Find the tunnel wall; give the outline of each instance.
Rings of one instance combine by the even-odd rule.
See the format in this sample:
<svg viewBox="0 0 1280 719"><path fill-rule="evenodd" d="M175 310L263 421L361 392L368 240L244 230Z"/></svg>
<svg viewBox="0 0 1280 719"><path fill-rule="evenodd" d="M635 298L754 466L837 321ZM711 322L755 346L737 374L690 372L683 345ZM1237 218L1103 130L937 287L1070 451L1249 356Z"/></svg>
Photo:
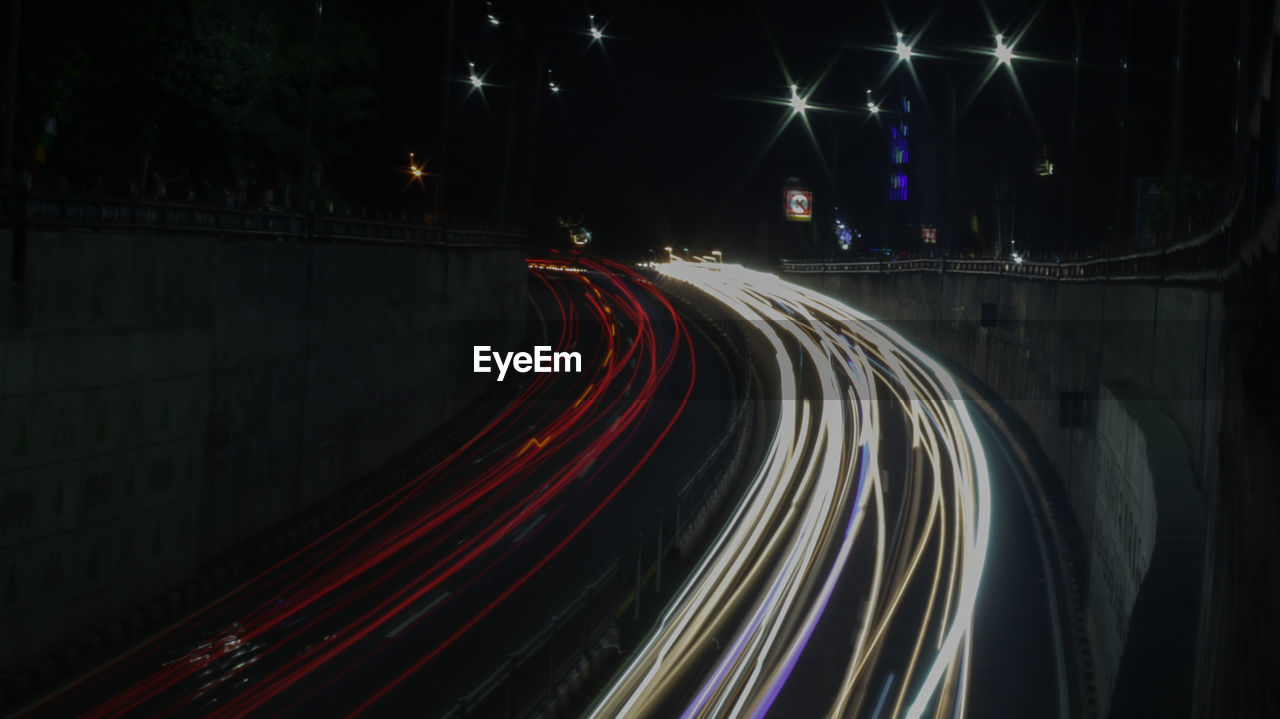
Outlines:
<svg viewBox="0 0 1280 719"><path fill-rule="evenodd" d="M193 572L201 562L314 504L346 483L374 469L447 420L482 388L470 370L470 344L513 342L523 336L526 272L522 247L308 243L64 232L30 233L25 282L10 284L11 235L0 232L0 274L7 284L0 301L0 667L8 666L150 596Z"/></svg>
<svg viewBox="0 0 1280 719"><path fill-rule="evenodd" d="M1157 689L1165 706L1190 707L1206 513L1200 489L1218 477L1223 373L1221 347L1224 310L1221 292L1185 287L1111 283L1070 283L996 276L930 272L897 273L791 273L786 278L828 293L887 323L924 348L950 360L994 390L1025 423L1047 457L1069 500L1087 551L1090 566L1079 568L1087 586L1081 587L1094 666L1098 709L1106 717L1124 667L1136 660L1125 656L1137 606L1156 617L1191 617L1183 642L1161 643L1161 654L1146 658L1166 672ZM1180 569L1160 562L1162 577L1153 580L1148 570L1161 542L1174 542L1172 529L1158 530L1166 520L1193 544ZM1083 423L1063 422L1063 392L1080 392L1083 397ZM1147 583L1170 595L1154 603L1140 598ZM983 327L984 303L991 326ZM1167 511L1160 497L1172 496Z"/></svg>

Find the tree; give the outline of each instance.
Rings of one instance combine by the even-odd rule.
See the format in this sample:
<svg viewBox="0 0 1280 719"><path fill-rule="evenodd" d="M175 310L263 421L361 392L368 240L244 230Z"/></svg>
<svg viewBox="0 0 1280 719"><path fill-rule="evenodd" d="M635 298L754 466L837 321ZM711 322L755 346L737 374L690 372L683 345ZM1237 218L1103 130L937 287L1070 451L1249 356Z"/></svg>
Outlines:
<svg viewBox="0 0 1280 719"><path fill-rule="evenodd" d="M318 52L312 54L310 24L298 16L300 4L281 0L187 0L180 2L129 0L84 10L56 0L43 8L51 22L33 22L24 65L24 125L32 128L53 113L65 129L86 134L102 147L117 147L132 160L128 179L143 192L158 178L187 175L189 184L228 185L252 163L269 179L294 167L302 150L306 89L314 61L317 91L313 118L315 157L326 162L351 151L350 127L371 116L377 94L363 81L363 74L377 65L376 47L367 32L328 7Z"/></svg>

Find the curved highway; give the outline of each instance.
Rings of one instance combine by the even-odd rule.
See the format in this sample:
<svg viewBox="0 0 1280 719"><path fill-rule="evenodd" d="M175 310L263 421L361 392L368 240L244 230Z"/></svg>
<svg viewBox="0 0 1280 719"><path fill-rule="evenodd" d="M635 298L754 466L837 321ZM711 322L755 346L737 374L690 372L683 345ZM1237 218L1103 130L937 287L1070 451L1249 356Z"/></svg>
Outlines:
<svg viewBox="0 0 1280 719"><path fill-rule="evenodd" d="M779 418L765 458L723 530L650 634L592 708L591 716L802 716L963 716L968 703L975 608L991 536L992 491L988 463L974 420L950 376L930 358L884 326L830 298L740 266L673 260L659 271L708 293L758 330L762 355L773 363L779 385ZM822 643L833 625L853 626L841 664L819 686L823 693L787 691L807 650ZM906 469L894 476L883 468L897 465Z"/></svg>

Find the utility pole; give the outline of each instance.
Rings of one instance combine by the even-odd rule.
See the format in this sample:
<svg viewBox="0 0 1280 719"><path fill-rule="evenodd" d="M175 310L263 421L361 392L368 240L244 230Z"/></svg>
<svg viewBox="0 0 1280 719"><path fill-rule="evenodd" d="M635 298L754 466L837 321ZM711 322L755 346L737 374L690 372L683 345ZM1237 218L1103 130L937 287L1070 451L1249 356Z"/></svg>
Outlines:
<svg viewBox="0 0 1280 719"><path fill-rule="evenodd" d="M1122 28L1121 87L1121 96L1119 110L1119 146L1117 154L1116 177L1114 195L1116 200L1112 234L1113 247L1121 241L1124 221L1124 200L1126 193L1125 180L1128 128L1129 69L1128 64L1131 42L1133 0L1129 0L1124 4Z"/></svg>
<svg viewBox="0 0 1280 719"><path fill-rule="evenodd" d="M1077 161L1076 151L1077 143L1080 72L1080 61L1082 52L1083 28L1092 1L1086 2L1082 8L1076 0L1072 0L1071 5L1073 16L1075 36L1073 63L1072 94L1068 144L1068 161L1065 194L1064 243L1063 254L1069 253L1072 239L1073 205L1073 198Z"/></svg>
<svg viewBox="0 0 1280 719"><path fill-rule="evenodd" d="M527 229L531 228L533 210L532 203L536 161L537 135L543 84L550 82L544 77L545 62L541 55L534 47L535 63L535 83L532 89L531 114L529 126L528 157L526 167L526 176L523 189L524 195L523 207L524 211L524 222Z"/></svg>
<svg viewBox="0 0 1280 719"><path fill-rule="evenodd" d="M1179 0L1176 31L1176 47L1173 95L1173 113L1171 124L1168 157L1168 181L1173 199L1171 217L1171 228L1174 234L1169 238L1170 242L1182 239L1182 219L1185 215L1181 206L1184 198L1179 190L1179 183L1183 97L1183 62L1185 55L1186 0Z"/></svg>
<svg viewBox="0 0 1280 719"><path fill-rule="evenodd" d="M317 0L312 46L304 129L303 152L301 166L301 193L304 204L303 209L309 216L312 209L312 143L313 121L320 29L323 7L323 0Z"/></svg>
<svg viewBox="0 0 1280 719"><path fill-rule="evenodd" d="M512 161L514 150L514 138L519 104L518 100L520 83L519 64L519 56L524 33L524 24L522 21L516 31L516 37L513 47L516 67L513 71L512 89L509 100L509 113L505 143L499 207L499 224L506 227L509 199ZM535 86L532 91L537 92L536 81L541 78L535 78Z"/></svg>
<svg viewBox="0 0 1280 719"><path fill-rule="evenodd" d="M4 119L3 156L3 164L0 176L0 184L7 189L14 183L14 152L17 102L17 79L18 75L21 4L21 0L10 0L9 45L8 66L5 81L5 100L6 110Z"/></svg>
<svg viewBox="0 0 1280 719"><path fill-rule="evenodd" d="M955 203L954 198L954 178L955 158L957 147L956 133L957 129L957 114L955 86L949 73L944 72L944 77L948 85L950 105L948 145L948 152L946 225L943 252L944 256L949 256L953 240Z"/></svg>
<svg viewBox="0 0 1280 719"><path fill-rule="evenodd" d="M443 86L443 97L441 107L442 118L440 148L440 161L437 173L437 191L438 195L437 208L442 208L446 202L447 188L439 187L447 172L447 165L449 141L449 122L451 113L450 104L450 85L452 81L452 70L455 6L455 0L449 0L447 15L447 24L445 50L445 76ZM443 217L444 211L437 209L438 214Z"/></svg>

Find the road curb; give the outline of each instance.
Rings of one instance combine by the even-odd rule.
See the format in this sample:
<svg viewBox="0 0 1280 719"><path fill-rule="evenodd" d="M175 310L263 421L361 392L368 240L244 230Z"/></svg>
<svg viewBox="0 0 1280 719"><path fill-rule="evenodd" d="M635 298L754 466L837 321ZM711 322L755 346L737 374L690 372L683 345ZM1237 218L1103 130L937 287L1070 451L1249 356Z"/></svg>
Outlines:
<svg viewBox="0 0 1280 719"><path fill-rule="evenodd" d="M983 395L976 386L981 383L950 366L948 371L967 397L987 418L1007 440L1011 453L1023 470L1047 527L1055 566L1058 571L1059 598L1063 603L1063 630L1071 645L1069 658L1074 678L1071 704L1075 710L1074 715L1083 719L1098 719L1099 715L1094 668L1084 613L1085 605L1077 570L1084 551L1083 539L1078 534L1073 515L1046 486L1046 480L1054 477L1042 450L1030 435L1030 430L1015 416L1011 423L1006 415L1013 412L1008 407Z"/></svg>

